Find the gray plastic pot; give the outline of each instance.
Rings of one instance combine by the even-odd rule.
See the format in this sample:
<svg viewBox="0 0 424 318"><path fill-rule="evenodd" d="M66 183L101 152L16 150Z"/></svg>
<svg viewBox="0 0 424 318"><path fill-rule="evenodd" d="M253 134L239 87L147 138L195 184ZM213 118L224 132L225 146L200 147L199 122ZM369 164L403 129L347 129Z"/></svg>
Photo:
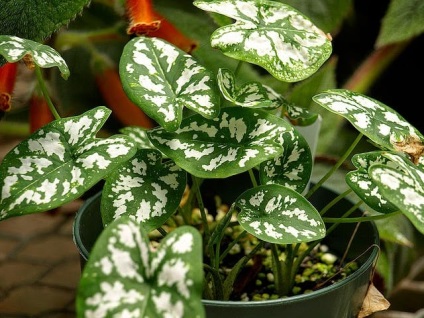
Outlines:
<svg viewBox="0 0 424 318"><path fill-rule="evenodd" d="M361 265L359 269L346 278L332 285L310 293L276 300L243 302L239 301L225 301L203 300L208 318L258 318L265 316L269 318L277 317L284 318L356 318L359 312L370 282L374 266L378 253L379 238L377 229L373 223L365 222L360 224L348 254L348 260L356 259ZM83 268L91 249L102 230L102 223L100 213L100 204L101 192L87 200L77 213L73 228L74 241L81 255L81 264ZM355 224L342 224L324 240L331 250L342 255L355 228ZM318 209L336 196L331 190L321 189L316 192L311 200ZM341 200L326 216L335 216L340 211L346 211L346 207L353 206L348 200Z"/></svg>

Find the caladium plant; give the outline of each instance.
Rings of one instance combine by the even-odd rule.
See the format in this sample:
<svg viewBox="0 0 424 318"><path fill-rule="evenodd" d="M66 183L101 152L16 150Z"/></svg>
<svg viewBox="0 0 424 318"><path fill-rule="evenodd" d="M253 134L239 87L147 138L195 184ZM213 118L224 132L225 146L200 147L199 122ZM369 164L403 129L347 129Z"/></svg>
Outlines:
<svg viewBox="0 0 424 318"><path fill-rule="evenodd" d="M311 125L318 116L292 103L262 80L246 80L239 72L224 65L215 71L202 64L194 52L190 55L168 41L147 35L135 36L127 41L120 56L119 69L122 85L129 99L158 124L156 128L125 127L118 134L105 138L96 136L112 111L101 105L79 115L61 118L49 99L56 120L36 131L8 154L0 164L0 219L52 209L78 198L103 179L100 211L105 229L99 238L84 269L77 298L77 309L79 317L203 317L202 295L228 300L238 274L257 249L237 262L229 273L221 273L220 265L228 251L224 249L223 239L226 232L238 228L261 244L299 246L304 243L316 244L326 236L326 222L350 222L348 214L335 220L326 218L307 199L325 180L308 189L313 165L313 155L307 142L293 124ZM374 143L377 150L357 154L351 159L356 169L346 174L346 182L359 198L380 214L362 217L361 222L403 213L420 232L424 233L423 135L391 108L365 95L342 89L331 89L315 95L313 99L318 105L347 119L359 132ZM218 21L232 21L211 34L210 42L215 52L270 74L278 81L297 82L310 77L329 59L332 50L331 38L312 23L310 19L291 7L276 1L260 0L193 1L193 10L209 12ZM10 64L23 59L36 70L40 87L48 99L49 94L40 68L56 67L65 79L70 73L65 61L53 47L11 35L1 35L0 53ZM202 201L201 183L209 178L226 182L227 178L244 173L250 174L252 185L245 185L224 216L211 221ZM283 283L292 287L299 261L277 258L273 260L289 274ZM160 234L159 245L153 248L148 235L157 230ZM197 208L201 213L200 221L192 214ZM275 288L287 291L291 288Z"/></svg>

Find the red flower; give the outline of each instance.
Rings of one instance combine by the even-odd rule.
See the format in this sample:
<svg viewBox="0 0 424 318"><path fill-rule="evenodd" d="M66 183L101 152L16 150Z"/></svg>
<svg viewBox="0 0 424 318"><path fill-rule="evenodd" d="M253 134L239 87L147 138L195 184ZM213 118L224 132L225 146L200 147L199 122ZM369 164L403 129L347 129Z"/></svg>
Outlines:
<svg viewBox="0 0 424 318"><path fill-rule="evenodd" d="M16 78L17 68L17 63L7 63L0 67L0 111L3 112L9 111L11 108L11 97L14 87Z"/></svg>
<svg viewBox="0 0 424 318"><path fill-rule="evenodd" d="M127 29L127 34L143 35L161 38L189 53L193 51L197 46L197 42L187 37L182 33L170 22L164 17L154 10L153 5L151 0L126 0L126 9L131 23Z"/></svg>

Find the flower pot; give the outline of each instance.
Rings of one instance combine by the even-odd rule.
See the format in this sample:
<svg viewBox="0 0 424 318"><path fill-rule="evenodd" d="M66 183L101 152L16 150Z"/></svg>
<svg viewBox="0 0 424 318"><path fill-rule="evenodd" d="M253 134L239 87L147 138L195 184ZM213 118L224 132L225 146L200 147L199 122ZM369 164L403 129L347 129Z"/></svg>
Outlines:
<svg viewBox="0 0 424 318"><path fill-rule="evenodd" d="M309 317L320 318L350 318L357 317L368 288L372 275L374 265L377 258L379 241L378 232L374 224L370 222L364 222L359 225L357 232L348 253L348 260L357 260L360 266L358 270L346 278L331 285L310 293L275 300L242 302L238 301L225 301L203 300L207 317L217 317L221 318L230 317L259 317L264 314L271 318L276 317L303 318ZM89 257L90 251L102 229L102 221L99 213L101 192L86 201L77 214L74 224L74 241L80 253L82 267ZM324 240L333 252L342 255L355 229L356 224L342 224ZM328 189L321 188L314 195L311 200L318 209L337 195ZM346 207L353 206L348 200L342 200L331 210L326 215L336 216L338 211L346 211Z"/></svg>

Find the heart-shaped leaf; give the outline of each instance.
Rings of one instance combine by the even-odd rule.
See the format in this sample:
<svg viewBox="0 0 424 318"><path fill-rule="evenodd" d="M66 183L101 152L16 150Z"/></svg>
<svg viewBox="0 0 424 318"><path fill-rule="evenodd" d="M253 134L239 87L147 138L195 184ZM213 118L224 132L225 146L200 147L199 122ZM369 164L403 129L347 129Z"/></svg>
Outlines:
<svg viewBox="0 0 424 318"><path fill-rule="evenodd" d="M221 50L228 56L255 64L264 68L277 79L288 82L300 81L315 73L328 58L332 51L331 42L325 33L314 25L308 18L290 6L276 1L258 0L247 0L243 1L233 0L218 0L216 1L195 1L194 5L203 10L221 14L236 20L234 24L221 27L214 32L211 37L211 45Z"/></svg>
<svg viewBox="0 0 424 318"><path fill-rule="evenodd" d="M192 56L163 40L141 36L133 39L125 45L120 62L120 75L123 87L129 98L137 105L150 117L168 131L175 131L180 125L182 118L183 106L188 108L207 118L213 118L219 113L220 105L220 97L214 75L196 61Z"/></svg>
<svg viewBox="0 0 424 318"><path fill-rule="evenodd" d="M162 158L160 152L156 150L147 150L143 149L138 151L136 155L130 160L122 165L106 178L106 182L102 191L101 210L103 222L106 226L115 219L124 215L131 215L137 222L142 224L146 231L148 232L163 225L179 206L186 184L186 173L173 162L169 160L162 163Z"/></svg>
<svg viewBox="0 0 424 318"><path fill-rule="evenodd" d="M280 135L286 131L290 131L294 128L283 119L261 110L242 107L225 107L217 118L210 120L198 115L194 115L184 119L180 128L175 132L168 132L161 128L149 131L148 135L152 143L162 152L185 170L194 175L201 178L225 178L249 170L264 161L272 158L282 153L283 149L279 141Z"/></svg>
<svg viewBox="0 0 424 318"><path fill-rule="evenodd" d="M358 170L351 171L346 174L346 182L353 191L371 208L381 213L390 213L398 210L398 208L385 198L379 190L379 187L373 181L368 173L369 167L375 164L381 164L385 165L387 164L397 166L393 161L384 156L382 151L376 151L372 152L357 154L352 157L352 163Z"/></svg>
<svg viewBox="0 0 424 318"><path fill-rule="evenodd" d="M79 317L162 317L201 318L205 316L201 298L203 278L202 247L202 239L200 233L192 227L188 226L179 227L167 235L161 242L157 251L152 251L148 237L143 228L129 217L123 217L116 220L106 227L96 242L83 271L77 293L77 312Z"/></svg>
<svg viewBox="0 0 424 318"><path fill-rule="evenodd" d="M375 164L369 168L369 173L372 179L377 185L382 194L391 202L399 208L402 212L420 232L424 234L424 171L418 167L413 165L406 165L399 169L396 167L385 165Z"/></svg>
<svg viewBox="0 0 424 318"><path fill-rule="evenodd" d="M282 244L291 244L322 239L327 231L319 213L312 204L297 192L289 188L279 185L264 185L247 190L236 199L235 204L241 210L237 216L240 224L247 232L267 242Z"/></svg>
<svg viewBox="0 0 424 318"><path fill-rule="evenodd" d="M312 160L312 155L308 144L304 137L295 129L282 134L280 142L283 145L284 151L281 155L264 162L260 166L260 176L261 184L279 184L290 188L300 193L305 189L309 182L312 170L313 161Z"/></svg>
<svg viewBox="0 0 424 318"><path fill-rule="evenodd" d="M332 89L314 96L313 100L323 107L346 118L355 128L381 147L384 147L389 150L402 151L414 157L417 162L424 159L420 159L424 151L423 141L424 137L416 128L411 125L399 114L391 108L376 100L364 95L344 89Z"/></svg>
<svg viewBox="0 0 424 318"><path fill-rule="evenodd" d="M133 156L136 151L135 145L128 137L121 135L116 135L106 139L94 137L112 112L106 107L98 107L78 116L56 120L41 128L27 139L23 141L5 156L0 166L0 196L0 219L4 219L12 216L45 211L58 207L79 197L119 165Z"/></svg>
<svg viewBox="0 0 424 318"><path fill-rule="evenodd" d="M29 55L35 64L42 68L48 68L57 66L59 69L63 78L68 79L70 72L65 61L60 55L59 53L49 46L36 42L14 36L0 35L0 54L9 62L13 63L25 58Z"/></svg>

